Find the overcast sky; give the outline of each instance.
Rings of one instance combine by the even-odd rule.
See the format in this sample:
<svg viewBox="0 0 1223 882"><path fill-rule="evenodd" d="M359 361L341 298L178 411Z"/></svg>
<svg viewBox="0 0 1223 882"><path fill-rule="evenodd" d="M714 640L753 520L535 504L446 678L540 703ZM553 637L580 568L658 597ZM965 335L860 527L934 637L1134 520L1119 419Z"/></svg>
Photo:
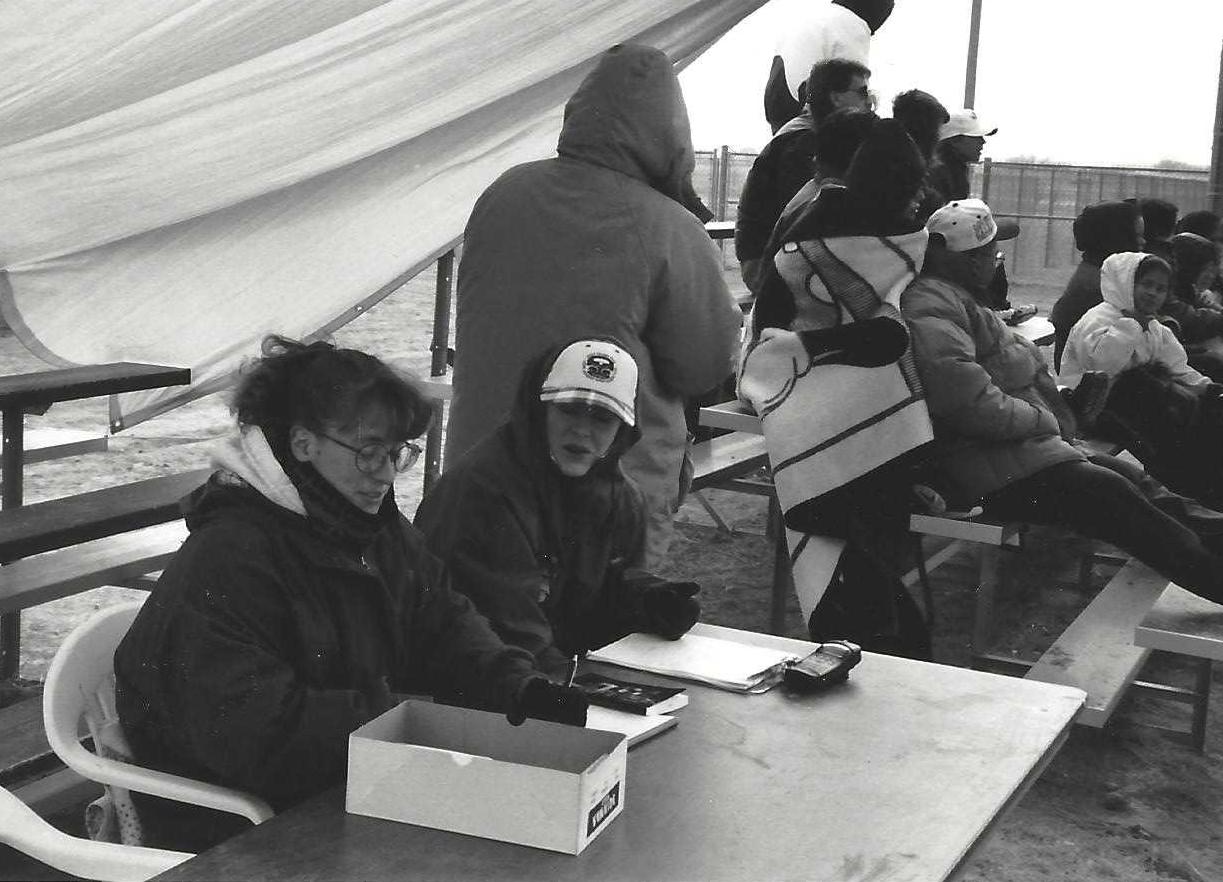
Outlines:
<svg viewBox="0 0 1223 882"><path fill-rule="evenodd" d="M1149 165L1166 158L1205 166L1209 164L1223 34L1223 0L984 0L975 106L1000 132L987 141L986 154L998 160L1024 155L1058 162ZM739 25L681 74L698 150L722 145L758 150L770 135L762 111L762 93L776 39L795 8L826 0L773 0ZM933 93L949 107L962 106L971 0L896 0L896 11L872 41L872 87L886 116L895 93L914 86Z"/></svg>

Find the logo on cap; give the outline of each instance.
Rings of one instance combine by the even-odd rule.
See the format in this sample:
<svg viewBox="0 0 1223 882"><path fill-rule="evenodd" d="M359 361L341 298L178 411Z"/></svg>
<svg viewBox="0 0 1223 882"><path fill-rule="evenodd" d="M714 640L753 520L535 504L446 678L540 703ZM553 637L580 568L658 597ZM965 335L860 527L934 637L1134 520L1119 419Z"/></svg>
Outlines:
<svg viewBox="0 0 1223 882"><path fill-rule="evenodd" d="M610 382L615 378L616 366L611 357L603 353L592 353L584 359L582 370L584 374L591 379L601 382Z"/></svg>

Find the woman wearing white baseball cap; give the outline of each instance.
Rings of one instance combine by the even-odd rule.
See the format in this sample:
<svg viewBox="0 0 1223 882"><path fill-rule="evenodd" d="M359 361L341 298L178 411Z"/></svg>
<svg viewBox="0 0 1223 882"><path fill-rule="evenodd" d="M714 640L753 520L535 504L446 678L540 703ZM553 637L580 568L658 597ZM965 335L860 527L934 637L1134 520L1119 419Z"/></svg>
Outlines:
<svg viewBox="0 0 1223 882"><path fill-rule="evenodd" d="M507 422L447 470L420 504L415 523L425 534L431 551L449 564L457 588L467 593L505 641L533 652L540 669L561 675L572 657L638 630L678 639L699 617L696 583L666 581L639 570L644 551L645 509L641 494L620 469L620 458L639 438L636 416L638 369L633 357L611 337L581 338L532 360L523 373L514 409Z"/></svg>

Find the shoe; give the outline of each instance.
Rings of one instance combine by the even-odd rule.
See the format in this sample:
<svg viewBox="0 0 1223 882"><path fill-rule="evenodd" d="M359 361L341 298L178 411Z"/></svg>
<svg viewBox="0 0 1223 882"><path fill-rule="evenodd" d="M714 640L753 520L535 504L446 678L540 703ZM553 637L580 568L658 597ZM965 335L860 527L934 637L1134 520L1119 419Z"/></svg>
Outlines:
<svg viewBox="0 0 1223 882"><path fill-rule="evenodd" d="M1091 428L1105 407L1110 389L1110 379L1107 373L1099 371L1089 371L1084 373L1078 385L1070 394L1071 404L1081 428L1085 431Z"/></svg>

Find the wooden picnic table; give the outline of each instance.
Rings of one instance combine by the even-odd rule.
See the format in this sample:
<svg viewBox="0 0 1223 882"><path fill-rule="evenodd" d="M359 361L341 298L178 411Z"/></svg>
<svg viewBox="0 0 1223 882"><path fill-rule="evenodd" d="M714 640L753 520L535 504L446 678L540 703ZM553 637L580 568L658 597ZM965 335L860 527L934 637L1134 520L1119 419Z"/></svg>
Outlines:
<svg viewBox="0 0 1223 882"><path fill-rule="evenodd" d="M132 362L115 362L49 370L0 377L0 431L3 437L0 452L0 509L9 510L23 504L23 468L25 459L24 416L27 410L41 410L54 403L112 394L186 384L190 382L190 369ZM18 613L0 614L0 679L15 674L19 658L20 636L20 618ZM6 562L13 558L0 556Z"/></svg>
<svg viewBox="0 0 1223 882"><path fill-rule="evenodd" d="M691 704L676 713L679 725L629 751L623 813L578 857L345 813L343 787L337 787L158 876L167 880L320 878L377 880L446 879L600 880L605 879L878 879L934 881L952 877L1005 811L1016 803L1058 750L1084 697L1079 690L865 652L846 685L815 695L793 698L778 689L752 696L686 683ZM693 632L808 654L813 643L701 624ZM423 799L444 799L446 794L420 793ZM674 682L635 672L650 682Z"/></svg>

